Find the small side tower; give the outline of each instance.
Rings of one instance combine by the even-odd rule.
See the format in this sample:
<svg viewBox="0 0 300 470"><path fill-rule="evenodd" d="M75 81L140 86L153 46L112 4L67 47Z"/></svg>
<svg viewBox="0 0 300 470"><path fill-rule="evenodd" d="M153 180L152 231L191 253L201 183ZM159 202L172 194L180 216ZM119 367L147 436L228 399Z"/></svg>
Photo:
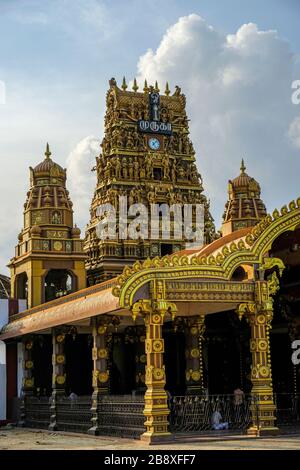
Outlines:
<svg viewBox="0 0 300 470"><path fill-rule="evenodd" d="M238 230L242 228L254 226L267 215L266 208L260 197L261 193L261 189L259 183L245 172L246 168L243 160L242 159L240 171L241 171L239 176L232 180L229 180L228 187L228 200L225 206L225 211L223 215L223 222L221 231L223 236Z"/></svg>
<svg viewBox="0 0 300 470"><path fill-rule="evenodd" d="M50 158L51 154L47 143L44 160L34 168L30 168L30 187L24 207L24 226L18 237L18 244L15 249L15 256L11 260L9 266L11 273L11 294L12 298L27 299L28 309L86 286L85 264L85 257L79 228L73 225L73 215L72 204L66 186L66 170L56 163Z"/></svg>

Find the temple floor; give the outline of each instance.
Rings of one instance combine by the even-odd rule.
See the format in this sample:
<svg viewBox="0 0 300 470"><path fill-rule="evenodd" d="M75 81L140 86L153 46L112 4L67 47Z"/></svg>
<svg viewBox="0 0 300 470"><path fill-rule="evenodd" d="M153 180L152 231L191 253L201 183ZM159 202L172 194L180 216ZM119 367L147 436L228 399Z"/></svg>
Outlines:
<svg viewBox="0 0 300 470"><path fill-rule="evenodd" d="M219 433L215 433L210 436L186 436L175 435L174 443L170 443L163 445L154 445L150 447L139 441L120 438L115 438L103 436L99 437L95 437L84 434L78 434L58 432L41 431L8 427L0 428L0 450L94 450L98 449L115 451L118 450L183 450L298 450L300 447L300 430L298 427L298 434L283 435L270 438L231 435Z"/></svg>

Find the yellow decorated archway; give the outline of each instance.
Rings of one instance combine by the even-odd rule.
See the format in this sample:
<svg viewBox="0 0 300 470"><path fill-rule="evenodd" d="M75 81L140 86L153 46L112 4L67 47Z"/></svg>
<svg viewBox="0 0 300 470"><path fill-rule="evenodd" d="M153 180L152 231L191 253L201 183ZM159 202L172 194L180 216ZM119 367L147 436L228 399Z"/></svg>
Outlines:
<svg viewBox="0 0 300 470"><path fill-rule="evenodd" d="M219 282L229 282L235 270L242 265L248 265L268 268L277 261L265 258L274 241L285 232L295 230L300 224L300 197L296 201L292 201L287 205L283 206L280 211L275 209L272 215L268 215L245 236L223 245L208 256L203 256L200 249L199 254L168 255L162 258L147 259L143 262L138 261L131 267L124 268L123 272L117 279L117 284L113 290L113 294L119 298L121 308L131 308L137 299L137 295L145 286L154 280L174 280L202 279ZM283 263L278 260L280 271L284 268Z"/></svg>

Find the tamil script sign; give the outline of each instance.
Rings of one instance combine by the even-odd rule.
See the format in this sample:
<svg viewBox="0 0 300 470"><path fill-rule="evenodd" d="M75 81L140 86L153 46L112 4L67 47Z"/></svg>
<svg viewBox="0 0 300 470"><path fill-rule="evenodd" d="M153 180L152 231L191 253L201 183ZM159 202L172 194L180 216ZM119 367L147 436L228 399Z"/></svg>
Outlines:
<svg viewBox="0 0 300 470"><path fill-rule="evenodd" d="M138 123L138 129L140 132L147 133L154 133L167 135L171 135L172 133L172 128L171 123L167 123L156 121L139 120Z"/></svg>

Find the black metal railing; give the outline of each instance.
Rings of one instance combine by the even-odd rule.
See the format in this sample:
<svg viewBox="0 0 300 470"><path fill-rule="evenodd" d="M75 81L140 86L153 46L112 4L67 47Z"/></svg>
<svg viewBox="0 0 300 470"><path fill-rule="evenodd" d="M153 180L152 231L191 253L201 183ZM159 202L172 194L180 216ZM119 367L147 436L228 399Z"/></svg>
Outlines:
<svg viewBox="0 0 300 470"><path fill-rule="evenodd" d="M243 432L252 424L258 424L258 399L253 395L246 395L239 397L232 395L213 395L203 396L187 395L185 396L172 396L169 401L170 413L169 420L171 432L187 433L212 431L216 426L217 421L224 429ZM108 395L100 398L98 406L98 414L99 434L108 435L123 437L138 437L145 431L144 400L143 395ZM56 417L57 429L76 432L86 432L92 426L91 397L86 396L73 399L66 397L58 397L56 405ZM300 394L274 393L276 425L287 432L289 428L300 429ZM25 425L29 427L47 429L50 422L50 413L51 397L44 397L26 396L25 401ZM221 416L215 414L217 411Z"/></svg>
<svg viewBox="0 0 300 470"><path fill-rule="evenodd" d="M250 426L251 422L256 422L258 414L256 398L252 395L245 395L241 397L237 397L232 395L213 395L203 396L188 395L184 396L174 396L169 400L170 406L170 430L173 432L195 432L219 430L225 430L244 431Z"/></svg>
<svg viewBox="0 0 300 470"><path fill-rule="evenodd" d="M25 425L29 427L46 429L49 425L50 419L50 397L37 397L33 396L31 397L25 397Z"/></svg>
<svg viewBox="0 0 300 470"><path fill-rule="evenodd" d="M120 395L108 396L101 397L98 406L98 412L99 434L123 437L139 437L145 430L144 424L145 418L143 414L144 406L144 396ZM70 397L58 397L56 400L56 425L58 430L77 432L87 432L92 425L92 413L91 408L92 404L92 400L90 396L82 396L71 399ZM39 397L31 396L25 398L25 424L29 427L47 429L50 423L51 407L51 397Z"/></svg>
<svg viewBox="0 0 300 470"><path fill-rule="evenodd" d="M300 426L300 394L282 393L274 393L274 400L276 408L277 426L281 427L284 426Z"/></svg>
<svg viewBox="0 0 300 470"><path fill-rule="evenodd" d="M70 397L61 397L57 399L56 408L56 421L58 430L77 432L86 432L91 426L91 419L92 415L91 410L91 396L81 396L76 398L71 399Z"/></svg>
<svg viewBox="0 0 300 470"><path fill-rule="evenodd" d="M99 433L103 435L109 435L122 437L137 438L145 431L145 425L144 427L145 417L143 414L144 406L144 399L143 395L138 395L134 396L130 395L109 395L101 397L98 409L98 413Z"/></svg>

